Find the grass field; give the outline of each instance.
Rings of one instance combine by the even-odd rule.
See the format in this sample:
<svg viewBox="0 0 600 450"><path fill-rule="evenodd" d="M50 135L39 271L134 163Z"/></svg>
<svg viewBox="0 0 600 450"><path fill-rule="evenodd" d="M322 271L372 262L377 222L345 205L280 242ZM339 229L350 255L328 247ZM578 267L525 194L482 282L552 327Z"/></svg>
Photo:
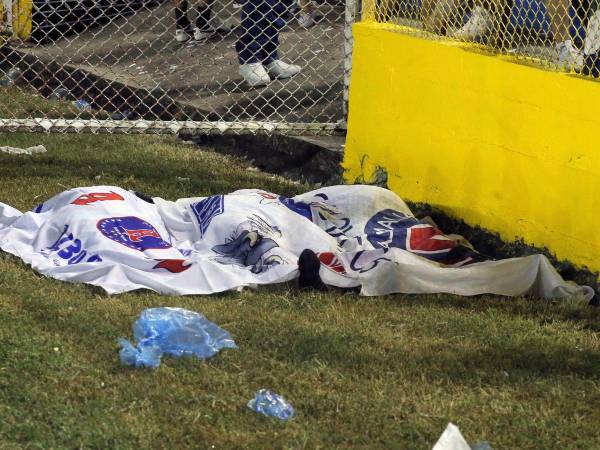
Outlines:
<svg viewBox="0 0 600 450"><path fill-rule="evenodd" d="M597 311L576 302L552 303L535 299L511 299L495 297L461 298L448 295L394 296L372 299L344 293L298 293L292 285L211 296L164 297L145 291L110 297L96 288L43 278L15 258L0 252L0 449L41 448L266 448L357 448L430 449L449 421L456 423L470 442L489 440L495 449L600 449L600 319ZM174 138L76 135L0 134L0 145L28 146L43 143L49 152L32 156L0 155L0 201L24 210L67 188L97 184L115 185L170 199L256 187L291 195L310 188L249 169L243 162L179 143ZM131 337L131 325L143 309L156 306L178 306L198 311L231 332L240 349L226 350L209 361L165 359L155 371L130 369L119 365L117 337ZM298 416L287 424L257 415L244 407L255 391L265 386L285 396L297 410Z"/></svg>
<svg viewBox="0 0 600 450"><path fill-rule="evenodd" d="M67 118L72 119L76 118L85 119L90 119L94 117L101 118L107 118L110 116L103 112L97 111L93 114L87 111L80 111L73 105L71 101L63 100L49 101L33 90L25 87L17 86L6 87L0 86L0 118L9 118L14 116L21 118L35 117L58 118Z"/></svg>

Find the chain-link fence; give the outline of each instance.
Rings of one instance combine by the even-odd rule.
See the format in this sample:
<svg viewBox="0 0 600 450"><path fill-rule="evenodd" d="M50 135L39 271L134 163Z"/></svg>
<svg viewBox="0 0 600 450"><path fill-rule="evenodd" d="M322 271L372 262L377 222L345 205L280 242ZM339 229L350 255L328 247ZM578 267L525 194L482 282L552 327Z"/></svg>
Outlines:
<svg viewBox="0 0 600 450"><path fill-rule="evenodd" d="M479 50L509 54L525 62L552 70L573 72L598 78L600 67L598 52L600 48L600 6L598 0L370 0L369 6L365 5L365 13L380 22L392 23L405 26L405 31L433 38L447 38L482 44Z"/></svg>
<svg viewBox="0 0 600 450"><path fill-rule="evenodd" d="M329 134L343 131L351 63L351 26L356 11L353 0L257 0L0 0L0 97L0 130L174 132L188 129L206 132L273 132L307 134Z"/></svg>

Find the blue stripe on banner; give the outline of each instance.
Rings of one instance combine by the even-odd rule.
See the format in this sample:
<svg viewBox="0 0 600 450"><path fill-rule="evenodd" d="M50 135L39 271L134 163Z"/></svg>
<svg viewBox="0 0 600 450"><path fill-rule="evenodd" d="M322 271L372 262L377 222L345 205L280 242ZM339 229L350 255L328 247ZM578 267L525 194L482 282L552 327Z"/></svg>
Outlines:
<svg viewBox="0 0 600 450"><path fill-rule="evenodd" d="M203 237L213 218L223 213L224 211L224 195L218 195L209 197L199 202L191 204L190 207L196 218L198 223L201 237Z"/></svg>

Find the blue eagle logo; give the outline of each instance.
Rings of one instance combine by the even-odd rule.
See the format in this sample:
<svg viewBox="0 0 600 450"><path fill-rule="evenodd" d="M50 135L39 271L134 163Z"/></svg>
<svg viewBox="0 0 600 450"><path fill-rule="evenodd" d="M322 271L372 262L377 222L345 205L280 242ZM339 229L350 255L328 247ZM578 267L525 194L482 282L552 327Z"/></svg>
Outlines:
<svg viewBox="0 0 600 450"><path fill-rule="evenodd" d="M214 246L211 250L220 255L213 259L222 264L226 264L249 268L251 272L255 274L264 273L272 267L277 265L284 264L283 258L271 251L279 246L272 237L281 236L281 232L278 227L270 225L258 215L252 215L245 224L250 228L235 232L226 243Z"/></svg>

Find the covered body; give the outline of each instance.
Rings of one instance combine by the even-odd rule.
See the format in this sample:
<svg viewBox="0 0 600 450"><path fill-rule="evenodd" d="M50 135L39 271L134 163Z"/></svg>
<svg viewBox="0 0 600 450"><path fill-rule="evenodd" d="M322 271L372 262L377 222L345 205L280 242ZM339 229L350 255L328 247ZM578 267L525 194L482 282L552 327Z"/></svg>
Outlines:
<svg viewBox="0 0 600 450"><path fill-rule="evenodd" d="M561 298L577 295L592 298L593 290L563 280L542 254L490 262L456 238L445 235L433 225L416 219L403 201L393 193L381 188L357 185L326 187L291 198L256 189L241 190L226 195L181 199L174 202L156 198L150 203L123 189L111 186L84 187L65 191L24 214L0 202L0 248L21 258L41 274L66 281L98 285L111 294L145 288L169 295L207 294L292 280L298 276L297 260L302 250L308 248L316 252L321 262L320 276L328 284L340 287L360 287L362 295L381 295L393 293L452 293L461 295L494 294L511 296L528 294L544 298Z"/></svg>

